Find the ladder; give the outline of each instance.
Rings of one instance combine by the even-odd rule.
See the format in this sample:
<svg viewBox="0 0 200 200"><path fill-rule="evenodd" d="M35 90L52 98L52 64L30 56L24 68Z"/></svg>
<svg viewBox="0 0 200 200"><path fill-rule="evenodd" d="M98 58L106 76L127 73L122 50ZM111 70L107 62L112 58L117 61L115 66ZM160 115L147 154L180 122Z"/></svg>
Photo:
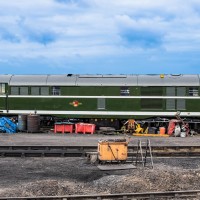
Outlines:
<svg viewBox="0 0 200 200"><path fill-rule="evenodd" d="M135 165L137 166L139 163L143 163L142 164L143 167L147 167L147 159L149 156L150 160L150 166L153 170L154 167L152 153L150 141L151 140L147 139L146 143L141 141L142 140L138 140L138 143L136 155ZM140 158L142 160L139 160L139 156Z"/></svg>

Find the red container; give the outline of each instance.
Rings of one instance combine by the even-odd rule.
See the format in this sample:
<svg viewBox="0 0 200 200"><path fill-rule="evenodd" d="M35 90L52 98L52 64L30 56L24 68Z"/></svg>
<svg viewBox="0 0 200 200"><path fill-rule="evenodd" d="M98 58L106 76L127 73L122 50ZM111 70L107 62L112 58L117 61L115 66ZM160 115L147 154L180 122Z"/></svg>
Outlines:
<svg viewBox="0 0 200 200"><path fill-rule="evenodd" d="M64 133L68 132L72 133L73 131L73 124L63 124L64 128Z"/></svg>
<svg viewBox="0 0 200 200"><path fill-rule="evenodd" d="M78 133L84 133L82 134L88 133L93 134L95 131L95 124L80 123L76 123L78 124L75 124L75 132Z"/></svg>
<svg viewBox="0 0 200 200"><path fill-rule="evenodd" d="M64 133L64 128L63 124L59 123L55 123L54 126L54 133Z"/></svg>
<svg viewBox="0 0 200 200"><path fill-rule="evenodd" d="M73 131L73 124L61 123L55 123L54 126L54 133L64 133L68 132L72 133Z"/></svg>

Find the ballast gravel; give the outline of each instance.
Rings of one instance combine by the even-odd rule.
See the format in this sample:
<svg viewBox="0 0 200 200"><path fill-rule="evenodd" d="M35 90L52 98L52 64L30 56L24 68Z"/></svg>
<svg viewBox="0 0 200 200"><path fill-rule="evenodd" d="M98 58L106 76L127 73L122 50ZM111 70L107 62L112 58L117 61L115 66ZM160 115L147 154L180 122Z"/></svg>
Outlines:
<svg viewBox="0 0 200 200"><path fill-rule="evenodd" d="M129 170L107 171L101 171L94 165L87 163L85 158L0 158L0 197L11 197L46 196L88 194L100 193L104 194L115 193L123 193L157 191L189 190L200 190L200 158L191 159L193 158L154 159L154 169L148 168L144 168L140 166L136 169Z"/></svg>

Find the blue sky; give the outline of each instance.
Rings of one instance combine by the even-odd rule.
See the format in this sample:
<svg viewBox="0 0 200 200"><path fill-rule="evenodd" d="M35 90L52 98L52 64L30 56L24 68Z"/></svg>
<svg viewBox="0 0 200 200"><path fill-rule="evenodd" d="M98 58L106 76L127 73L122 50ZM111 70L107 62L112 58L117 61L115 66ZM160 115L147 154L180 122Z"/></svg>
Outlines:
<svg viewBox="0 0 200 200"><path fill-rule="evenodd" d="M70 73L79 74L146 74L159 73L175 74L179 73L186 74L191 74L200 73L200 0L159 0L155 1L151 0L36 0L32 1L26 0L0 0L0 74L66 74Z"/></svg>

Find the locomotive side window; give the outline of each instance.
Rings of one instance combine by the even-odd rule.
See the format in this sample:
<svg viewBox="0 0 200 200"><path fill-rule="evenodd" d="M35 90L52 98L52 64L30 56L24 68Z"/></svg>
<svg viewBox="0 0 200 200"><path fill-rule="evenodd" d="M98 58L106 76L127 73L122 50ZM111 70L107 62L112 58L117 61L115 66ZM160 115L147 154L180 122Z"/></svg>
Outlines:
<svg viewBox="0 0 200 200"><path fill-rule="evenodd" d="M199 96L199 92L197 87L190 87L189 90L189 96Z"/></svg>
<svg viewBox="0 0 200 200"><path fill-rule="evenodd" d="M39 87L31 87L31 95L39 95Z"/></svg>
<svg viewBox="0 0 200 200"><path fill-rule="evenodd" d="M129 87L126 87L122 86L120 90L120 95L123 96L129 96L130 95L130 91Z"/></svg>
<svg viewBox="0 0 200 200"><path fill-rule="evenodd" d="M97 102L97 109L105 109L105 98L99 98Z"/></svg>
<svg viewBox="0 0 200 200"><path fill-rule="evenodd" d="M175 96L175 87L167 87L166 90L166 96Z"/></svg>
<svg viewBox="0 0 200 200"><path fill-rule="evenodd" d="M11 95L28 95L28 87L11 87Z"/></svg>
<svg viewBox="0 0 200 200"><path fill-rule="evenodd" d="M0 85L0 94L5 94L5 85L6 84L2 83Z"/></svg>
<svg viewBox="0 0 200 200"><path fill-rule="evenodd" d="M186 87L177 87L177 96L185 96L186 94Z"/></svg>
<svg viewBox="0 0 200 200"><path fill-rule="evenodd" d="M19 95L19 87L11 87L11 95Z"/></svg>
<svg viewBox="0 0 200 200"><path fill-rule="evenodd" d="M28 95L28 87L19 87L20 95Z"/></svg>
<svg viewBox="0 0 200 200"><path fill-rule="evenodd" d="M60 87L58 86L53 86L52 89L52 95L60 95L61 94Z"/></svg>
<svg viewBox="0 0 200 200"><path fill-rule="evenodd" d="M47 87L31 87L31 95L49 95L49 88Z"/></svg>
<svg viewBox="0 0 200 200"><path fill-rule="evenodd" d="M47 87L41 87L40 90L40 94L43 95L49 95L49 88Z"/></svg>

